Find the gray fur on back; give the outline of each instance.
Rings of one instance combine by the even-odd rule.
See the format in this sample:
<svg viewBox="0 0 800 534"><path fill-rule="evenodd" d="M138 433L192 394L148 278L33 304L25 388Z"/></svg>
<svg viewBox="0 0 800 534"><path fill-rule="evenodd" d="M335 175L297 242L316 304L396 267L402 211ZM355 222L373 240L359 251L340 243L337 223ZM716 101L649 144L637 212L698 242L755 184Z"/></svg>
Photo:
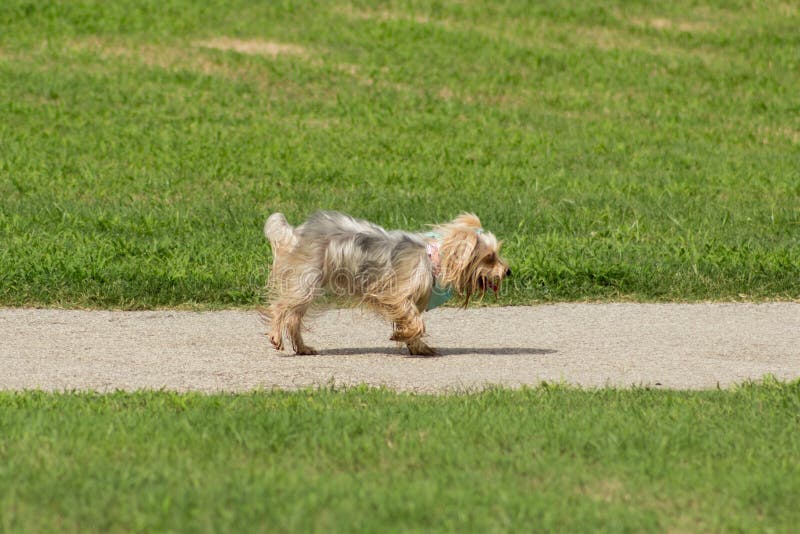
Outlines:
<svg viewBox="0 0 800 534"><path fill-rule="evenodd" d="M398 230L388 231L373 223L333 211L321 211L314 214L304 223L296 228L295 235L298 240L298 248L305 250L324 251L324 257L316 257L317 261L340 271L345 271L357 276L370 278L381 277L396 269L401 261L408 261L409 256L418 256L420 262L427 262L426 243L420 235Z"/></svg>

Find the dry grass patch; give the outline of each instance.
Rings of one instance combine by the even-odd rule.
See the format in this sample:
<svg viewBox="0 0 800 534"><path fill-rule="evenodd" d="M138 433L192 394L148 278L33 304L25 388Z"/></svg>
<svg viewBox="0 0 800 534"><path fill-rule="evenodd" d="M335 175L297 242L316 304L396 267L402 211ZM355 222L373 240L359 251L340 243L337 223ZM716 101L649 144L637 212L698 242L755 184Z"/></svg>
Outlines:
<svg viewBox="0 0 800 534"><path fill-rule="evenodd" d="M204 41L199 41L194 43L195 46L203 48L210 48L225 51L234 51L238 53L249 55L256 55L274 58L286 55L304 58L310 57L309 51L305 48L298 45L253 39L245 40L226 37L220 37Z"/></svg>
<svg viewBox="0 0 800 534"><path fill-rule="evenodd" d="M70 51L92 53L105 60L117 60L124 59L150 67L156 67L168 70L180 68L198 72L208 75L236 78L239 74L223 64L212 59L192 49L156 44L132 44L110 41L97 36L90 37L71 41L67 46Z"/></svg>
<svg viewBox="0 0 800 534"><path fill-rule="evenodd" d="M795 2L781 2L778 7L778 11L782 16L793 17L797 16L800 12L800 6Z"/></svg>
<svg viewBox="0 0 800 534"><path fill-rule="evenodd" d="M567 48L554 42L545 31L533 31L531 35L523 36L518 33L519 28L512 22L507 20L503 26L496 26L456 20L451 18L433 19L426 15L384 10L374 10L358 9L352 6L347 6L334 11L352 20L367 21L405 21L428 25L447 31L456 32L473 33L489 40L509 43L524 48ZM538 29L543 30L544 26Z"/></svg>
<svg viewBox="0 0 800 534"><path fill-rule="evenodd" d="M651 18L647 19L641 18L633 17L626 20L636 27L647 28L651 28L662 31L667 31L676 30L689 33L708 33L716 30L716 26L704 20L695 20L689 21L687 20L677 21L666 18Z"/></svg>
<svg viewBox="0 0 800 534"><path fill-rule="evenodd" d="M409 14L386 10L375 10L359 9L351 5L336 8L336 12L343 15L348 18L355 20L397 21L405 21L414 22L420 24L427 24L434 22L429 17L419 14Z"/></svg>
<svg viewBox="0 0 800 534"><path fill-rule="evenodd" d="M322 129L327 129L338 126L342 123L339 119L335 118L305 118L302 120L302 124L308 127Z"/></svg>
<svg viewBox="0 0 800 534"><path fill-rule="evenodd" d="M800 130L786 126L780 126L776 127L772 126L759 126L755 133L756 137L761 144L767 145L775 143L781 143L788 140L790 143L795 145L800 144Z"/></svg>
<svg viewBox="0 0 800 534"><path fill-rule="evenodd" d="M324 87L314 84L305 84L301 86L289 79L272 75L268 68L256 61L234 61L214 51L219 50L233 50L251 55L278 57L271 54L292 54L310 65L322 65L319 60L309 59L307 49L298 46L256 41L240 41L228 39L221 39L188 45L152 43L132 43L122 40L109 40L96 36L70 40L64 47L72 55L83 53L99 58L95 66L81 64L78 68L85 70L96 69L107 70L115 64L136 65L168 71L188 71L233 82L251 84L272 98L280 99L287 97L317 100L330 100L335 96Z"/></svg>
<svg viewBox="0 0 800 534"><path fill-rule="evenodd" d="M623 483L617 479L612 478L610 479L599 479L591 481L577 488L577 493L588 497L594 500L608 503L622 501L631 501L631 495L627 492Z"/></svg>
<svg viewBox="0 0 800 534"><path fill-rule="evenodd" d="M571 35L573 42L576 46L592 46L604 51L627 51L632 50L658 56L681 58L697 58L707 65L715 64L721 60L720 54L706 47L682 47L668 44L658 39L649 39L631 34L624 30L619 30L606 27L596 26L592 27L577 27ZM730 60L729 54L726 58Z"/></svg>
<svg viewBox="0 0 800 534"><path fill-rule="evenodd" d="M639 37L632 35L626 31L607 27L595 26L584 26L575 28L572 34L575 43L592 46L604 51L627 50L631 50L642 51L650 53L656 53L665 49L664 45L657 45ZM669 52L683 52L682 50L669 47Z"/></svg>

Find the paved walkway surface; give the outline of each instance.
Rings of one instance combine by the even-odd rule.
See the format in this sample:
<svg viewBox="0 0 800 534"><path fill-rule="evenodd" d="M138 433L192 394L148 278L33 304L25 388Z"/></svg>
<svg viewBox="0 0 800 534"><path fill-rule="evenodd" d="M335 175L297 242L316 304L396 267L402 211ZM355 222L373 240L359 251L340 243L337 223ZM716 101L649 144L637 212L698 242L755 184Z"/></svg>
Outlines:
<svg viewBox="0 0 800 534"><path fill-rule="evenodd" d="M192 312L172 311L136 312L0 309L0 389L97 390L156 388L206 391L240 391L263 387L295 388L324 384L347 385L365 383L412 391L444 391L480 388L492 383L513 386L557 380L582 386L635 385L685 389L714 388L772 374L781 379L800 378L800 303L772 303L762 304L568 304L460 310L438 309L425 315L430 343L442 352L439 357L413 358L388 339L391 328L367 312L356 310L328 310L312 316L306 340L321 353L314 356L294 356L271 349L255 311Z"/></svg>

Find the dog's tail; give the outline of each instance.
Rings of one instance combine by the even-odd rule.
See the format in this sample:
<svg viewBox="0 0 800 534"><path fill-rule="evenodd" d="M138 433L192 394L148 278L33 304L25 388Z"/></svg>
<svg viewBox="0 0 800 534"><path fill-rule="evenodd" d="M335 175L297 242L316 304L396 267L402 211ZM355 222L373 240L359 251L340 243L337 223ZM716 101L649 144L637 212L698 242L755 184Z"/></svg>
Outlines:
<svg viewBox="0 0 800 534"><path fill-rule="evenodd" d="M294 234L294 229L288 222L283 214L276 212L269 216L264 225L264 232L265 236L269 241L273 251L273 256L277 256L292 250L297 243L297 239Z"/></svg>

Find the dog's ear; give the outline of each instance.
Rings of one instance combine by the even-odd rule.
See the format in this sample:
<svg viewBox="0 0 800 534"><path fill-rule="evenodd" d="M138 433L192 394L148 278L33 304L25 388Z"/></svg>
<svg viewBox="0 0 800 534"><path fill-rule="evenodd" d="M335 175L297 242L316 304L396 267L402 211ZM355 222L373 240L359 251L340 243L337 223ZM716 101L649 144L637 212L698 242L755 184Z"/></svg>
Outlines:
<svg viewBox="0 0 800 534"><path fill-rule="evenodd" d="M497 261L498 257L497 251L491 248L487 247L482 247L482 250L479 251L479 262L488 262L493 263Z"/></svg>
<svg viewBox="0 0 800 534"><path fill-rule="evenodd" d="M454 219L452 223L454 225L463 226L475 230L483 228L478 217L474 214L465 212L461 214Z"/></svg>
<svg viewBox="0 0 800 534"><path fill-rule="evenodd" d="M467 269L475 260L474 256L479 244L478 235L470 228L462 226L455 227L449 224L449 230L441 245L441 265L442 281L447 284L452 284L459 293L465 290Z"/></svg>
<svg viewBox="0 0 800 534"><path fill-rule="evenodd" d="M462 270L469 264L474 261L474 256L479 245L479 239L477 234L473 230L465 229L453 232L448 243L451 247L447 256L451 259L458 270Z"/></svg>

